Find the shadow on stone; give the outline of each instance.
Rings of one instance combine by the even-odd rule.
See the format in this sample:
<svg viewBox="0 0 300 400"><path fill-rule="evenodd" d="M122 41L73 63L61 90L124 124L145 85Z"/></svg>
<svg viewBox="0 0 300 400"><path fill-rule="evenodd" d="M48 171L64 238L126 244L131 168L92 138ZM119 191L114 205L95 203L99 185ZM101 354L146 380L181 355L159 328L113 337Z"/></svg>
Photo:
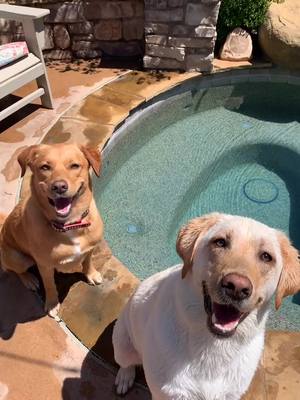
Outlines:
<svg viewBox="0 0 300 400"><path fill-rule="evenodd" d="M42 304L37 295L25 288L17 276L13 273L0 271L0 338L7 340L13 336L17 324L35 320L40 318L45 315Z"/></svg>
<svg viewBox="0 0 300 400"><path fill-rule="evenodd" d="M11 127L15 124L21 121L28 116L40 108L41 108L41 105L33 104L28 104L16 112L12 114L0 122L0 134ZM14 95L10 95L5 97L0 100L0 111L12 105L22 98Z"/></svg>
<svg viewBox="0 0 300 400"><path fill-rule="evenodd" d="M122 397L115 394L114 387L115 376L118 366L114 361L113 352L112 340L111 340L113 328L115 321L113 321L104 331L94 346L91 348L82 364L81 374L80 378L68 378L64 380L62 391L62 400L112 400L119 399ZM138 369L137 374L137 380L138 384L133 387L124 398L131 400L150 400L151 396L146 387L142 369Z"/></svg>

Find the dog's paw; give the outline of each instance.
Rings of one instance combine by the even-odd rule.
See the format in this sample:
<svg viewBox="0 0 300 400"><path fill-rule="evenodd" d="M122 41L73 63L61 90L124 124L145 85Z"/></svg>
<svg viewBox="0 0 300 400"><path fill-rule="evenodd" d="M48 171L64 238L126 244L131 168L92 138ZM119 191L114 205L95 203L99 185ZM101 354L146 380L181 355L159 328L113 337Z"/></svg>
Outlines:
<svg viewBox="0 0 300 400"><path fill-rule="evenodd" d="M45 307L45 311L48 315L49 317L53 318L57 321L61 321L61 319L58 314L59 313L60 305L59 303L47 303L46 301Z"/></svg>
<svg viewBox="0 0 300 400"><path fill-rule="evenodd" d="M89 284L94 285L100 285L103 281L101 274L101 273L95 270L95 271L92 272L86 275L86 278Z"/></svg>
<svg viewBox="0 0 300 400"><path fill-rule="evenodd" d="M24 272L26 273L19 274L19 276L22 282L26 288L32 291L37 291L39 288L39 283L38 278L31 273L29 272Z"/></svg>
<svg viewBox="0 0 300 400"><path fill-rule="evenodd" d="M118 372L115 380L116 392L119 395L123 395L127 393L128 391L133 385L135 377L135 366L130 366L126 368L120 368Z"/></svg>

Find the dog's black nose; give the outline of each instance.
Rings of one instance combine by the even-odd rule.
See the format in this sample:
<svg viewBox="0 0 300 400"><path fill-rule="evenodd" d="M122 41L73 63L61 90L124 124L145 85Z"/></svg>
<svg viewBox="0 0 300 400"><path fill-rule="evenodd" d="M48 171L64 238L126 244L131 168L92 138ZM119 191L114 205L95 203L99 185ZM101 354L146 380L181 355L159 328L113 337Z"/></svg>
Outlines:
<svg viewBox="0 0 300 400"><path fill-rule="evenodd" d="M59 180L52 183L51 187L51 191L58 194L62 194L66 192L68 190L68 186L67 182L63 180Z"/></svg>
<svg viewBox="0 0 300 400"><path fill-rule="evenodd" d="M252 293L253 288L252 284L248 278L244 276L234 273L230 273L223 277L221 281L221 287L224 293L229 297L234 300L243 300L250 297Z"/></svg>

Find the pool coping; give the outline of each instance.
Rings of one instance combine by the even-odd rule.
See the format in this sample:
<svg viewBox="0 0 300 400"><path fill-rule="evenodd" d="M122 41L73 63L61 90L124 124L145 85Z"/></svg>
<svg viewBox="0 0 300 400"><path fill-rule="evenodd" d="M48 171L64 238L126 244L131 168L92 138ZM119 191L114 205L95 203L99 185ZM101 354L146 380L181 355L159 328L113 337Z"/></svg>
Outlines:
<svg viewBox="0 0 300 400"><path fill-rule="evenodd" d="M146 83L151 87L151 91L144 87L140 91L138 86L141 79L149 79L149 72L138 72L132 71L104 85L99 89L91 93L82 100L80 107L76 104L69 108L48 131L41 140L41 143L56 143L64 141L60 138L55 126L63 119L68 125L67 130L72 129L72 120L74 125L79 123L88 124L91 122L86 115L86 110L84 110L91 96L97 99L96 104L101 106L98 111L98 115L92 117L92 125L97 125L97 129L104 128L104 133L99 135L99 139L92 143L102 150L112 138L117 130L125 123L128 118L141 109L172 95L172 91L179 93L187 90L188 86L197 84L197 89L206 89L213 87L250 82L264 82L285 83L293 85L300 85L300 71L292 71L271 67L269 63L263 66L246 66L230 69L218 70L210 74L190 73L176 74L172 72L168 73L163 73L165 82L156 86L156 79L154 74ZM105 108L111 107L112 111L108 121L101 118L101 107ZM115 97L117 93L132 101L132 105L130 104L126 106L122 101L118 101ZM107 92L114 95L110 102ZM76 138L70 138L65 142L72 141L76 142ZM129 89L128 91L123 89L127 85ZM117 92L120 86L122 92ZM60 131L61 134L65 133Z"/></svg>

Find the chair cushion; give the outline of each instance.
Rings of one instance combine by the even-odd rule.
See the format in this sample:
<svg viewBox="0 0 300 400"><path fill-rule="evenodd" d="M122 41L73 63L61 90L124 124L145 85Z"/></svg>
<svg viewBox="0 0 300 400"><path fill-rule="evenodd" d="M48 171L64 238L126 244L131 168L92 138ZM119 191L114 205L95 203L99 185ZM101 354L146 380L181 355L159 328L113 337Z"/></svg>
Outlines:
<svg viewBox="0 0 300 400"><path fill-rule="evenodd" d="M29 54L28 48L26 42L15 42L11 43L8 43L0 46L0 67L2 67L20 58L25 56Z"/></svg>
<svg viewBox="0 0 300 400"><path fill-rule="evenodd" d="M40 63L40 60L36 56L31 53L29 53L27 57L21 59L0 69L0 84L1 84L19 74L25 71L35 65Z"/></svg>

